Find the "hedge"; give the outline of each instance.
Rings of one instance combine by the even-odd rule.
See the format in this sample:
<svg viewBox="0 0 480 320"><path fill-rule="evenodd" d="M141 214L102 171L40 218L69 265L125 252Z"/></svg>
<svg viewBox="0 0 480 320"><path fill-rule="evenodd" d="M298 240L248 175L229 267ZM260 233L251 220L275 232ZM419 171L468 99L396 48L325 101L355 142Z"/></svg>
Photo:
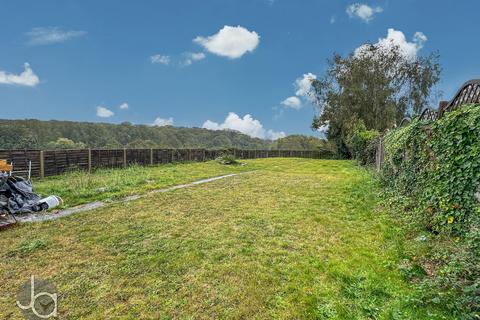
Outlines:
<svg viewBox="0 0 480 320"><path fill-rule="evenodd" d="M434 259L439 266L433 279L429 279L423 284L437 287L441 293L440 297L453 308L469 314L464 319L473 319L479 316L480 306L480 105L467 105L450 112L445 113L442 118L435 121L423 121L416 119L406 126L392 131L384 137L385 153L385 160L381 174L383 184L397 200L397 205L401 205L402 214L412 220L420 223L436 237L455 239L454 244L448 248L441 248L431 253L430 259Z"/></svg>

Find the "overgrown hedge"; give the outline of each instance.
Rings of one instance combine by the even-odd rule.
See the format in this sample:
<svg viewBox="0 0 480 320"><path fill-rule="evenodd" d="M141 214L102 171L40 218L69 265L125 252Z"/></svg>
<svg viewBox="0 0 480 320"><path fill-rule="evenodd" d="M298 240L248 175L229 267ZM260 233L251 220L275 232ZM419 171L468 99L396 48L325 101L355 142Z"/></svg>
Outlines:
<svg viewBox="0 0 480 320"><path fill-rule="evenodd" d="M480 309L480 171L480 105L467 105L446 114L438 121L422 121L415 119L408 125L390 132L384 139L385 149L385 160L381 175L383 183L402 206L403 214L422 224L427 229L432 232L432 236L454 239L455 245L447 248L438 247L429 257L436 266L435 275L426 281L426 285L433 285L440 288L441 295L435 299L443 299L455 309L461 309L470 315L467 319L473 319L478 316Z"/></svg>
<svg viewBox="0 0 480 320"><path fill-rule="evenodd" d="M436 231L452 231L458 233L463 233L468 230L473 223L478 223L480 214L479 207L479 201L476 197L480 183L480 106L471 105L448 113L438 121L428 122L415 120L407 126L396 130L387 135L384 140L386 154L383 172L384 181L403 195L412 198L416 210L412 211L430 228Z"/></svg>

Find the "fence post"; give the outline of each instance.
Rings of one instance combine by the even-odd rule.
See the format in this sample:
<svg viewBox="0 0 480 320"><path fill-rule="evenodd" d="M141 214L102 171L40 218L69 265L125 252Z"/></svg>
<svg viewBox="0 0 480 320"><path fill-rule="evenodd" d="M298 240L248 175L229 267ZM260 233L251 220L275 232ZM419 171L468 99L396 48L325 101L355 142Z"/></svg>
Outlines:
<svg viewBox="0 0 480 320"><path fill-rule="evenodd" d="M384 159L384 147L383 140L384 139L380 138L377 145L376 156L376 167L377 171L379 171L381 170Z"/></svg>
<svg viewBox="0 0 480 320"><path fill-rule="evenodd" d="M44 155L44 151L42 151L44 150L40 151L39 157L40 163L40 177L43 178L45 177L45 172Z"/></svg>
<svg viewBox="0 0 480 320"><path fill-rule="evenodd" d="M126 152L126 148L123 148L123 165L125 169L127 166L127 161Z"/></svg>
<svg viewBox="0 0 480 320"><path fill-rule="evenodd" d="M92 155L91 148L89 148L88 151L88 173L91 173L92 165Z"/></svg>
<svg viewBox="0 0 480 320"><path fill-rule="evenodd" d="M150 148L150 165L153 165L153 148Z"/></svg>

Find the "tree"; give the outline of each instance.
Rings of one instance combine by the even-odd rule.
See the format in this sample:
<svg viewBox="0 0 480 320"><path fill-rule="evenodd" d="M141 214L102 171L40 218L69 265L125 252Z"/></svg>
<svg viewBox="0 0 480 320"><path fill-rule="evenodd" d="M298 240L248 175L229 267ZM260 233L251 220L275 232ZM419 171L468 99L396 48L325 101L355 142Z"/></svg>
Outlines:
<svg viewBox="0 0 480 320"><path fill-rule="evenodd" d="M83 149L86 147L84 143L80 142L76 143L73 141L67 138L59 138L55 141L53 141L47 144L47 148L50 149Z"/></svg>
<svg viewBox="0 0 480 320"><path fill-rule="evenodd" d="M285 150L314 150L329 149L328 143L324 140L315 137L302 135L291 135L277 140L272 143L272 149Z"/></svg>
<svg viewBox="0 0 480 320"><path fill-rule="evenodd" d="M438 54L434 53L426 57L408 56L397 45L390 43L389 45L381 44L365 44L344 58L338 54L334 54L332 59L328 61L329 67L324 77L320 79L312 79L311 97L317 106L318 115L314 117L312 127L317 129L326 127L328 140L333 140L341 156L350 157L351 153L347 145L347 139L361 120L367 130L374 130L381 132L394 127L407 115L419 114L428 102L432 92L432 87L439 81L441 69L438 60Z"/></svg>
<svg viewBox="0 0 480 320"><path fill-rule="evenodd" d="M157 146L158 145L154 142L150 140L137 139L125 145L126 148L133 149L141 149L156 148Z"/></svg>

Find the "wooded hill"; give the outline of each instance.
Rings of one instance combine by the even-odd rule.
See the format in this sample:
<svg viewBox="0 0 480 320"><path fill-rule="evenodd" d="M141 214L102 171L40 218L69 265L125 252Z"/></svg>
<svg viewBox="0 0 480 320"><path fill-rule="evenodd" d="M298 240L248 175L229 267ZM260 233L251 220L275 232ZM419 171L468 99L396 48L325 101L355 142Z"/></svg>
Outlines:
<svg viewBox="0 0 480 320"><path fill-rule="evenodd" d="M145 125L134 125L127 122L120 124L94 123L86 122L60 121L53 120L43 121L30 119L28 120L0 120L0 149L57 149L80 148L185 148L226 148L233 147L241 149L273 149L311 150L318 149L325 145L324 141L317 138L297 135L288 137L274 141L259 139L234 131L215 131L204 129L166 126L162 127Z"/></svg>

